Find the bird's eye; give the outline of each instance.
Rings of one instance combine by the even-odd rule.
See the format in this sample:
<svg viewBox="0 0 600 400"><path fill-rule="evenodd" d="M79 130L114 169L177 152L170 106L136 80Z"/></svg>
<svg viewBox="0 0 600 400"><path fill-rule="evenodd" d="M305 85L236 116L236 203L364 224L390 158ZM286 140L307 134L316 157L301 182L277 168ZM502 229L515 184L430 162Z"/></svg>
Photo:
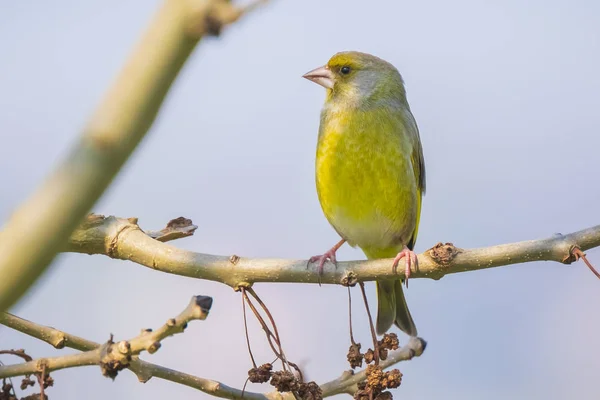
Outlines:
<svg viewBox="0 0 600 400"><path fill-rule="evenodd" d="M341 73L345 75L349 74L351 70L349 66L343 66L341 69Z"/></svg>

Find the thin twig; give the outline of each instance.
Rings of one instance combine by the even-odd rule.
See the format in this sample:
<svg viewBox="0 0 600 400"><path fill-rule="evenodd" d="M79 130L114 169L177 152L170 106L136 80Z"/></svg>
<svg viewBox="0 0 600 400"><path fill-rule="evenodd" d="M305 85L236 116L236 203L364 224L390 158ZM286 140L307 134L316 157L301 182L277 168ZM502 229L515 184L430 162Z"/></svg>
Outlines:
<svg viewBox="0 0 600 400"><path fill-rule="evenodd" d="M262 328L266 335L269 344L272 350L278 359L282 360L283 358L273 343L273 339L277 343L277 339L268 326L260 313L256 308L250 299L245 289L246 288L242 289L242 293L248 305L251 309L259 322Z"/></svg>
<svg viewBox="0 0 600 400"><path fill-rule="evenodd" d="M38 381L38 382L40 389L40 400L44 400L46 399L44 391L45 387L45 383L46 375L45 377L46 371L46 365L42 363L42 369L40 373L36 374Z"/></svg>
<svg viewBox="0 0 600 400"><path fill-rule="evenodd" d="M290 361L287 361L287 362L291 367L295 369L298 374L300 383L301 382L304 382L304 379L303 374L300 368L297 364Z"/></svg>
<svg viewBox="0 0 600 400"><path fill-rule="evenodd" d="M348 286L347 288L348 292L348 296L349 314L349 329L350 337L352 345L356 345L356 343L353 336L352 315L352 304L350 287Z"/></svg>
<svg viewBox="0 0 600 400"><path fill-rule="evenodd" d="M288 363L284 353L277 327L274 319L268 308L265 304L250 286L247 290L259 303L270 320L279 350L279 354L281 355L281 360L284 365L284 371L285 369L285 364Z"/></svg>
<svg viewBox="0 0 600 400"><path fill-rule="evenodd" d="M32 361L33 359L32 357L25 353L23 349L18 349L20 350L0 350L0 355L13 355L21 358L26 362Z"/></svg>
<svg viewBox="0 0 600 400"><path fill-rule="evenodd" d="M377 338L371 315L369 308L366 294L363 282L359 282L360 287L365 306L368 317L374 348L374 355L375 365L379 365L379 350Z"/></svg>
<svg viewBox="0 0 600 400"><path fill-rule="evenodd" d="M241 390L242 394L241 396L243 400L244 397L244 394L248 383L250 378L248 377L247 377ZM256 368L256 367L257 366L253 367Z"/></svg>
<svg viewBox="0 0 600 400"><path fill-rule="evenodd" d="M576 260L580 258L583 259L584 262L591 271L596 277L600 279L600 274L592 265L588 260L585 254L577 247L573 249L573 254L576 259Z"/></svg>
<svg viewBox="0 0 600 400"><path fill-rule="evenodd" d="M257 365L254 358L251 348L248 329L246 311L246 302L245 298L247 298L243 295L241 296L242 302L243 317L245 334L247 345L248 350L253 366L253 368L257 368ZM246 290L242 286L241 291L243 292ZM244 383L244 388L241 390L244 391L245 389L246 383L245 385Z"/></svg>

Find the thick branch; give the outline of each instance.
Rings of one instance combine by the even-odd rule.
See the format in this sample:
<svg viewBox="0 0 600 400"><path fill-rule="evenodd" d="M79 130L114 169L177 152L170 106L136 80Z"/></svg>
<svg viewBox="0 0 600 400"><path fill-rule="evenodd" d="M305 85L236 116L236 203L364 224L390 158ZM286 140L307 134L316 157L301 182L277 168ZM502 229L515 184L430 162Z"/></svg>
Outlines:
<svg viewBox="0 0 600 400"><path fill-rule="evenodd" d="M208 34L218 34L222 26L234 21L242 15L243 10L234 7L226 0L166 0L154 18L111 88L94 114L84 132L69 154L50 175L43 184L12 216L1 234L0 251L0 311L6 310L33 284L50 263L88 211L99 198L147 132L158 114L161 105L178 73L202 36Z"/></svg>
<svg viewBox="0 0 600 400"><path fill-rule="evenodd" d="M47 358L43 358L19 364L0 366L0 378L10 377L41 372L43 368L45 372L74 367L90 365L100 365L104 375L114 378L119 371L129 366L133 356L138 356L143 350L153 354L159 349L162 340L177 333L183 332L189 322L193 320L205 320L212 304L212 298L205 296L194 296L187 307L177 317L169 319L166 324L155 331L144 329L140 335L128 341L112 342L112 338L106 343L102 345L69 335L63 333L47 327L40 327L36 324L19 318L7 313L0 314L1 323L44 340L56 347L71 346L85 351L78 354ZM139 368L141 374L144 368Z"/></svg>
<svg viewBox="0 0 600 400"><path fill-rule="evenodd" d="M205 279L224 283L234 288L257 282L282 282L319 283L319 278L312 267L307 269L307 260L263 259L242 258L234 255L228 257L186 251L152 239L130 220L112 217L98 219L92 227L84 226L73 235L68 251L92 254L103 254L113 258L128 260L159 271L201 279ZM411 278L427 278L438 279L448 274L535 261L554 261L568 264L575 261L574 249L586 250L600 245L600 225L566 235L557 234L551 238L519 242L469 250L457 248L451 244L439 244L418 256L418 269L411 270ZM380 260L339 262L337 268L330 264L326 264L321 283L352 285L358 281L368 281L404 277L404 268L399 268L397 274L392 273L391 260Z"/></svg>

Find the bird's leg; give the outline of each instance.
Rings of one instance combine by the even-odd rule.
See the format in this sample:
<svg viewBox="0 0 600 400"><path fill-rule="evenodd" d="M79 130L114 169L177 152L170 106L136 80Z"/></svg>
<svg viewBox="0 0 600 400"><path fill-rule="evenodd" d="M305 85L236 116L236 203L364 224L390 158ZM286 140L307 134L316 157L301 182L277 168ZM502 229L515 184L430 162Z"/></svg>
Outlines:
<svg viewBox="0 0 600 400"><path fill-rule="evenodd" d="M412 250L408 249L405 245L404 248L401 252L400 251L394 259L392 267L394 273L397 273L397 268L399 263L402 258L406 258L405 267L405 284L408 289L408 282L411 272L411 265L414 265L416 269L418 266L418 259L416 254Z"/></svg>
<svg viewBox="0 0 600 400"><path fill-rule="evenodd" d="M319 280L322 275L325 262L329 260L337 267L336 253L339 248L344 244L346 240L342 239L330 249L328 251L321 255L312 256L309 260L307 264L307 269L310 263L314 263L318 261L318 268Z"/></svg>

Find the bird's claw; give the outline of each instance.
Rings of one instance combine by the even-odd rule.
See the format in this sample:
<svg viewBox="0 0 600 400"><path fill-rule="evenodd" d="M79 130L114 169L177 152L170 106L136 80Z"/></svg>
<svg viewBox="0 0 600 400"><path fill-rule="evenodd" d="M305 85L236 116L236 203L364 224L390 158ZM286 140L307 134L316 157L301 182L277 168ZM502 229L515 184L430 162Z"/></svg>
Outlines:
<svg viewBox="0 0 600 400"><path fill-rule="evenodd" d="M394 274L398 273L397 272L397 268L399 263L402 258L406 258L405 265L405 284L408 289L408 282L411 272L411 267L413 264L416 269L418 266L418 259L416 254L411 250L405 247L402 251L398 253L393 262L392 269Z"/></svg>
<svg viewBox="0 0 600 400"><path fill-rule="evenodd" d="M324 254L311 257L308 261L307 266L307 270L311 263L318 262L318 272L319 286L321 286L321 277L323 274L324 265L327 260L331 261L337 269L336 251L345 243L346 239L342 239L326 252Z"/></svg>
<svg viewBox="0 0 600 400"><path fill-rule="evenodd" d="M317 263L317 269L319 280L319 285L321 285L321 277L323 273L325 263L329 260L337 268L336 252L332 248L330 250L321 255L312 256L308 261L307 266L307 270L311 263Z"/></svg>

